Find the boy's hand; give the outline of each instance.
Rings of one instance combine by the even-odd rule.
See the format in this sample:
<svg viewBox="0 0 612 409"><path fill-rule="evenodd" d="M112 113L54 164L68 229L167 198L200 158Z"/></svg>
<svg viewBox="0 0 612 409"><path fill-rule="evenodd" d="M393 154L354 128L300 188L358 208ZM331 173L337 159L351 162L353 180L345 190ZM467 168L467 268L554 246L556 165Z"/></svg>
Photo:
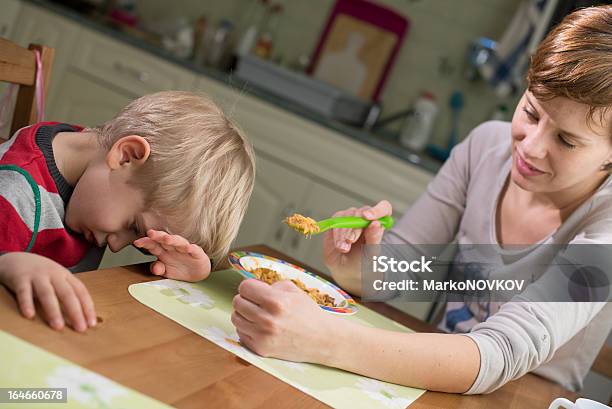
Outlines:
<svg viewBox="0 0 612 409"><path fill-rule="evenodd" d="M211 264L209 258L202 248L195 244L189 243L189 241L183 237L178 235L171 235L165 232L151 229L147 231L147 236L138 239L133 242L134 246L148 250L152 254L156 256L158 260L152 263L150 268L152 273L163 277L185 281L195 282L207 278L211 270Z"/></svg>
<svg viewBox="0 0 612 409"><path fill-rule="evenodd" d="M97 320L93 302L85 286L68 269L48 258L36 254L21 252L12 252L0 256L0 281L8 287L16 296L20 311L27 318L33 318L36 314L34 302L34 297L38 300L44 312L44 318L53 329L60 330L65 326L64 314L70 326L78 332L83 332L89 327L95 326Z"/></svg>

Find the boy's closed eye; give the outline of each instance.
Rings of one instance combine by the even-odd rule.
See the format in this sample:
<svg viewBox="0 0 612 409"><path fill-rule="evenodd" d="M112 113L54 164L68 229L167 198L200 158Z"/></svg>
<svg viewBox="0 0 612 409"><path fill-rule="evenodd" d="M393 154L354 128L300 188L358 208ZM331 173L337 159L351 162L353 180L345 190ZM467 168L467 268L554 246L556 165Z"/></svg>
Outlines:
<svg viewBox="0 0 612 409"><path fill-rule="evenodd" d="M130 226L130 230L135 234L137 238L145 237L146 235L141 229L137 221L135 220ZM135 246L133 246L134 248L143 254L148 256L152 256L152 255L147 249Z"/></svg>
<svg viewBox="0 0 612 409"><path fill-rule="evenodd" d="M138 238L142 237L146 236L145 235L140 228L140 227L137 221L136 220L130 224L129 229L133 232L135 233Z"/></svg>

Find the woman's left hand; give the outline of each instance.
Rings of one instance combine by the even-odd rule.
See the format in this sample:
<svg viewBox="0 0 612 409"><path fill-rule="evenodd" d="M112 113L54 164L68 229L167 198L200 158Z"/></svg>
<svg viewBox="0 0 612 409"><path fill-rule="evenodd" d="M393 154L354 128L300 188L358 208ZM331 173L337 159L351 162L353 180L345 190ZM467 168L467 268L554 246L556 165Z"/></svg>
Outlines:
<svg viewBox="0 0 612 409"><path fill-rule="evenodd" d="M326 355L331 353L333 317L326 313L303 291L287 280L277 282L271 285L254 279L246 279L238 287L239 294L234 297L233 302L234 311L231 318L242 343L257 354L266 357L272 357L299 362L324 363Z"/></svg>
<svg viewBox="0 0 612 409"><path fill-rule="evenodd" d="M171 235L165 232L151 229L147 231L147 236L139 238L133 242L134 246L145 249L159 259L151 264L150 269L153 274L167 278L193 282L199 281L207 278L211 270L211 263L209 258L202 248L195 244L191 243L183 237L178 235Z"/></svg>

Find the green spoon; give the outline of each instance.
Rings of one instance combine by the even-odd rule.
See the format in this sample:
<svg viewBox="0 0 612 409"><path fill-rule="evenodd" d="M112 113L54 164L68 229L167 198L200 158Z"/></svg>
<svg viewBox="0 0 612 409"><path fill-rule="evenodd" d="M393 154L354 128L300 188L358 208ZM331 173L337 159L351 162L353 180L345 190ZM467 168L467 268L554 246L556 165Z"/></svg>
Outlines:
<svg viewBox="0 0 612 409"><path fill-rule="evenodd" d="M367 227L372 221L361 217L353 216L342 216L325 219L317 222L312 219L298 215L294 215L284 220L288 225L294 229L308 236L314 234L318 234L334 228L341 228L362 229ZM384 217L377 219L385 229L389 229L393 227L394 223L392 216L384 216ZM305 223L296 223L296 219L291 219L297 216L299 221L305 221Z"/></svg>

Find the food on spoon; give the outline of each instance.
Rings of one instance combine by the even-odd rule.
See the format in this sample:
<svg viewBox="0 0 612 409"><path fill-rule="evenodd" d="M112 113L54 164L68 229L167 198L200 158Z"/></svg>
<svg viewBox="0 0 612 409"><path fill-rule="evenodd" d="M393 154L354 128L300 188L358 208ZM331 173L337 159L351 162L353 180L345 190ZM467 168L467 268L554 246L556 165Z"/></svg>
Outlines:
<svg viewBox="0 0 612 409"><path fill-rule="evenodd" d="M317 223L314 219L295 213L294 214L285 218L284 222L290 227L303 234L307 236L314 234L319 233L320 229Z"/></svg>

